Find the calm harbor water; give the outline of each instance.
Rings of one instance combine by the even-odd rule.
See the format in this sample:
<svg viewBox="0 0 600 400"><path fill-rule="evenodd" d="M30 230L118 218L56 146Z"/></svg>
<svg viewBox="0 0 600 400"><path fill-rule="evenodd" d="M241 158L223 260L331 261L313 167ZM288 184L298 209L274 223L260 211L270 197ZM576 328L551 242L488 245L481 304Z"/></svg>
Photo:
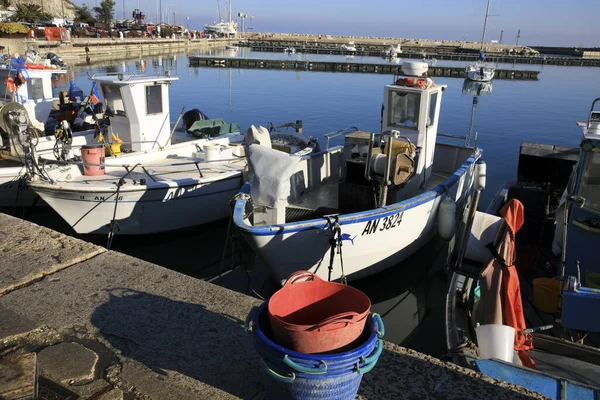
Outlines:
<svg viewBox="0 0 600 400"><path fill-rule="evenodd" d="M325 133L352 126L368 131L379 132L383 86L392 82L392 77L387 75L203 68L188 67L187 53L157 56L118 63L109 67L88 66L75 71L75 80L85 91L89 89L88 73L138 72L143 68L146 74L167 71L180 79L170 87L171 118L174 123L182 107L198 108L210 117L239 123L244 129L251 125L279 124L302 119L306 135L322 138ZM577 146L581 133L574 120L585 119L592 100L600 95L599 70L594 68L517 65L516 69L534 68L542 70L538 81L512 81L494 80L491 93L479 96L472 131L478 133L478 146L483 149L488 168L488 186L482 197L482 205L486 205L503 182L515 177L520 142L528 141ZM446 288L445 271L431 267L443 265L447 250L443 243L434 239L426 249L397 267L355 283L371 297L375 310L385 316L387 339L436 356L444 354L444 304ZM208 278L218 273L228 224L224 221L188 231L142 237L116 237L115 249L200 278ZM435 78L436 83L448 86L443 97L438 131L465 136L469 130L473 100L472 93L463 93L463 79L449 78ZM245 292L251 287L264 294L268 291L264 282L265 270L259 265L247 276L238 270L215 282ZM261 53L253 53L247 49L223 54L261 58L281 58L294 57L300 60L348 60L345 56ZM74 233L50 210L35 210L28 216L33 220L70 234ZM354 57L355 62L383 62L379 57ZM101 244L106 238L87 237ZM437 65L458 65L439 60ZM340 144L344 138L339 138L331 144ZM503 69L513 65L498 65Z"/></svg>

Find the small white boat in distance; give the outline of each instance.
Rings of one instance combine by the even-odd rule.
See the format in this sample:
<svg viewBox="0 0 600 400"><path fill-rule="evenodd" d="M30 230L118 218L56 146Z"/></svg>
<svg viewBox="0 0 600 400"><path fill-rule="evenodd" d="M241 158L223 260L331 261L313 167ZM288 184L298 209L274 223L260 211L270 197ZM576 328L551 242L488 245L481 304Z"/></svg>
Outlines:
<svg viewBox="0 0 600 400"><path fill-rule="evenodd" d="M341 49L350 52L356 52L357 50L354 41L351 41L347 44L345 44L341 46Z"/></svg>
<svg viewBox="0 0 600 400"><path fill-rule="evenodd" d="M477 82L487 82L491 81L494 77L495 73L495 68L485 64L484 61L485 60L484 49L485 38L490 6L490 0L488 0L484 24L479 57L478 61L472 64L467 66L465 72L467 79Z"/></svg>
<svg viewBox="0 0 600 400"><path fill-rule="evenodd" d="M386 58L399 58L402 53L401 45L399 44L395 44L397 45L392 45L388 50L384 50L382 55Z"/></svg>
<svg viewBox="0 0 600 400"><path fill-rule="evenodd" d="M479 61L466 67L466 78L472 81L477 82L488 82L492 81L495 75L495 68L489 66L485 64L481 61Z"/></svg>
<svg viewBox="0 0 600 400"><path fill-rule="evenodd" d="M296 168L281 167L274 171L267 151L259 151L256 144L249 147L249 164L256 177L242 188L242 194L235 203L233 221L239 232L266 264L275 280L283 281L292 273L299 270L309 270L325 280L356 279L373 274L399 263L418 250L433 237L439 227L452 234L455 214L459 215L466 205L477 175L476 164L482 169L486 164L478 164L481 154L476 148L436 142L439 115L444 85L436 85L430 78L412 76L395 80L385 87L382 132L378 135L351 128L325 135L328 142L325 149L289 162ZM427 64L417 62L403 65L404 71L423 73ZM330 148L329 139L345 134L345 144Z"/></svg>
<svg viewBox="0 0 600 400"><path fill-rule="evenodd" d="M239 47L234 45L226 45L225 48L226 50L230 50L235 51L239 50Z"/></svg>
<svg viewBox="0 0 600 400"><path fill-rule="evenodd" d="M295 48L290 46L291 47L286 47L284 50L284 52L288 54L292 54L296 53L296 49Z"/></svg>

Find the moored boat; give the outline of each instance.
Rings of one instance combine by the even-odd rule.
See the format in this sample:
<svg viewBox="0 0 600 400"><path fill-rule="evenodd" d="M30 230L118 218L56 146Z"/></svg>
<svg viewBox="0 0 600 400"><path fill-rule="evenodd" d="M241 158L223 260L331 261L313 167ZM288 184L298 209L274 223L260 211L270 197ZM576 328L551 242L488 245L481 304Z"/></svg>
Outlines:
<svg viewBox="0 0 600 400"><path fill-rule="evenodd" d="M550 145L524 142L521 147L516 181L506 183L498 192L485 212L472 213L457 238L457 246L451 259L452 278L447 297L446 334L448 348L454 362L480 371L490 376L524 386L552 398L564 398L561 392L580 399L596 399L600 393L600 317L600 268L596 250L600 229L600 111L594 109L600 99L595 99L587 121L577 122L584 129L579 149ZM475 334L479 324L505 325L511 328L508 358L502 361L484 359L485 342ZM515 213L509 211L511 206L522 210Z"/></svg>
<svg viewBox="0 0 600 400"><path fill-rule="evenodd" d="M484 50L485 37L486 33L488 17L489 17L490 1L492 0L488 0L487 5L482 36L479 58L476 62L467 66L465 70L465 74L467 79L477 82L487 82L491 81L494 77L495 73L495 69L491 66L484 63L485 59Z"/></svg>
<svg viewBox="0 0 600 400"><path fill-rule="evenodd" d="M246 164L242 142L245 137L235 128L218 120L200 120L193 123L189 129L195 136L170 128L168 86L177 78L168 76L109 75L92 77L99 87L103 101L110 113L110 128L118 134L121 154L110 155L112 144L106 148L109 155L105 156L105 146L100 144L100 149L79 148L83 163L69 160L42 165L27 183L45 201L79 234L94 233L146 234L185 228L202 224L226 217L229 213L229 199L238 192L242 182L242 173ZM302 136L301 150L308 145L309 139ZM85 160L85 152L95 154L95 158ZM289 151L297 151L295 147L289 147Z"/></svg>
<svg viewBox="0 0 600 400"><path fill-rule="evenodd" d="M257 177L245 185L234 209L233 221L242 236L265 262L274 278L280 282L299 269L306 269L327 280L354 279L370 275L396 264L415 252L435 234L440 216L438 211L443 200L455 204L459 214L470 196L481 152L475 148L437 142L437 128L444 85L437 85L431 79L420 77L426 69L425 63L404 63L403 70L412 77L396 79L384 88L384 104L381 135L359 131L355 127L326 135L328 143L324 150L303 157L284 167L285 160L273 159L282 165L275 175L261 164L270 164L268 152L250 146L249 164ZM329 147L329 139L345 134L345 145ZM253 151L259 156L254 160Z"/></svg>

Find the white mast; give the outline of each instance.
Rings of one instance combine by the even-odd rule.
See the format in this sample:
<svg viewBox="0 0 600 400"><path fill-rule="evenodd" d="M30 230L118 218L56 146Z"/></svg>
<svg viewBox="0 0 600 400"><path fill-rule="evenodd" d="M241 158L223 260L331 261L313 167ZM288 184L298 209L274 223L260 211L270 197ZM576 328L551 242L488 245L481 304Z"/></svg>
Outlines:
<svg viewBox="0 0 600 400"><path fill-rule="evenodd" d="M488 0L485 18L484 21L483 33L482 35L481 46L480 51L483 51L487 25L488 18L490 6L490 1L492 0Z"/></svg>

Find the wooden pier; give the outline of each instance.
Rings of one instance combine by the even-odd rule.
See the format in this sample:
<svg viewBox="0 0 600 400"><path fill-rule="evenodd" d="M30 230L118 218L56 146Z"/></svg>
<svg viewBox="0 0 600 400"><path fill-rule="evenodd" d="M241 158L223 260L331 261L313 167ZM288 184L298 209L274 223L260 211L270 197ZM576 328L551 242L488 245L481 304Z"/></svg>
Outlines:
<svg viewBox="0 0 600 400"><path fill-rule="evenodd" d="M304 71L333 72L366 73L396 75L402 75L401 65L384 63L380 64L372 63L361 63L350 61L313 61L262 59L237 57L200 56L189 56L190 66L203 67L230 68L263 69L270 69ZM513 70L497 69L495 79L537 80L540 71L526 70ZM464 77L465 71L464 67L453 67L429 66L428 75L432 77L455 77L460 78Z"/></svg>

